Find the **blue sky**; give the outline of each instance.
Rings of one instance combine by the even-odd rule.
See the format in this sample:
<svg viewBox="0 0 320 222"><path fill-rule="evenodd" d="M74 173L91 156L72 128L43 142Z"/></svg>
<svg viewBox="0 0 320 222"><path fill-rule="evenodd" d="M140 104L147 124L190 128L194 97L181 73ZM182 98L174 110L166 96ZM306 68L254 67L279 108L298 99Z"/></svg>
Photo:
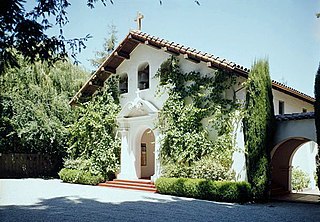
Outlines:
<svg viewBox="0 0 320 222"><path fill-rule="evenodd" d="M88 60L94 57L94 51L102 49L104 38L108 37L108 25L114 24L118 31L118 40L121 41L128 33L130 29L137 29L134 20L138 10L145 16L142 22L142 31L172 41L224 58L250 68L254 60L258 58L269 58L271 78L281 82L285 81L288 85L313 96L313 87L314 78L320 59L320 19L316 19L315 13L320 10L320 0L267 0L200 0L201 5L197 6L193 0L162 0L163 3L161 7L158 0L114 0L114 4L104 7L101 3L97 3L95 9L90 9L86 6L85 1L71 0L71 5L68 11L70 23L65 27L65 35L70 38L84 36L89 33L94 37L87 42L87 48L77 57L88 70L93 70Z"/></svg>

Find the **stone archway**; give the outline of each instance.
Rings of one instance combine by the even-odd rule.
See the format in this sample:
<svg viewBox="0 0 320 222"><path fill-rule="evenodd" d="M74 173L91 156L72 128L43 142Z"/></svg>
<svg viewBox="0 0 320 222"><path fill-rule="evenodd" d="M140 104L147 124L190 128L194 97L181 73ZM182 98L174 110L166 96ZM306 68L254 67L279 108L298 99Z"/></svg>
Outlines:
<svg viewBox="0 0 320 222"><path fill-rule="evenodd" d="M140 140L140 158L141 174L141 178L144 179L150 179L155 173L155 137L153 131L150 129L146 129L143 133Z"/></svg>
<svg viewBox="0 0 320 222"><path fill-rule="evenodd" d="M284 192L286 193L291 192L292 188L291 189L292 167L292 160L294 155L299 148L312 140L300 137L293 137L281 142L274 147L271 153L271 178L272 194L278 194L276 190L280 191L279 194ZM306 157L306 161L308 161L307 159Z"/></svg>

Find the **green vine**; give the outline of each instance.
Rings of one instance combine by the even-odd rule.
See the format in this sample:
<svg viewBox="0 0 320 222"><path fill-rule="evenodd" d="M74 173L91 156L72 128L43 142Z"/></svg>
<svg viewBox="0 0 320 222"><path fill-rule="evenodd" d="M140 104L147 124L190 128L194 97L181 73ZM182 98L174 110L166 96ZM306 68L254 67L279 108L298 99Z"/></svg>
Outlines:
<svg viewBox="0 0 320 222"><path fill-rule="evenodd" d="M118 85L118 76L113 76L108 79L104 89L100 91L89 101L83 104L77 108L77 119L69 128L70 136L68 152L68 158L65 162L65 167L72 169L79 169L88 171L94 175L97 175L101 174L106 179L118 170L120 162L120 140L116 136L116 132L117 126L116 117L120 111Z"/></svg>
<svg viewBox="0 0 320 222"><path fill-rule="evenodd" d="M193 71L188 73L183 73L179 65L179 60L175 57L171 57L163 63L155 76L160 79L160 85L165 89L168 94L168 98L164 104L159 116L158 126L163 136L161 150L161 157L164 170L166 165L172 165L185 166L189 167L194 165L205 157L214 156L217 161L228 171L232 163L232 156L235 146L235 142L233 132L234 128L233 123L236 115L236 111L240 111L240 104L234 99L227 98L226 92L232 92L232 87L236 81L236 77L233 73L217 70L212 73L204 75L198 72Z"/></svg>

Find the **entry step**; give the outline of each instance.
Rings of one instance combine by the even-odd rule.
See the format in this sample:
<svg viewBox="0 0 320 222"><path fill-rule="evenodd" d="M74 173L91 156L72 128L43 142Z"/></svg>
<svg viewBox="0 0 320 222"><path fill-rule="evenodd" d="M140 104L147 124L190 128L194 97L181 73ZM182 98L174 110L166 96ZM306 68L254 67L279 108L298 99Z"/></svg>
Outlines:
<svg viewBox="0 0 320 222"><path fill-rule="evenodd" d="M100 183L99 186L109 187L114 188L118 188L135 190L151 192L155 193L157 191L155 186L153 182L150 180L140 179L142 180L130 180L116 179L112 181L108 181L104 183Z"/></svg>

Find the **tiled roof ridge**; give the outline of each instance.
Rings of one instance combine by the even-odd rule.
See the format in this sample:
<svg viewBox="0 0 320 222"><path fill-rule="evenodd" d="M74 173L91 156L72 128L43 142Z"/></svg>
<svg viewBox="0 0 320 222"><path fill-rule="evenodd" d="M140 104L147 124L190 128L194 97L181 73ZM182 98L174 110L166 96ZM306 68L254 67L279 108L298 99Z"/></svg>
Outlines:
<svg viewBox="0 0 320 222"><path fill-rule="evenodd" d="M199 59L205 62L211 62L215 63L216 66L223 68L227 68L233 70L237 70L247 74L250 70L250 69L235 63L224 58L221 58L212 54L205 52L200 51L196 49L176 43L177 42L170 41L163 39L159 39L159 37L153 36L147 33L137 30L132 30L131 29L130 34L134 35L135 37L142 38L147 41L154 41L160 45L162 47L168 47L175 50L180 53L183 54L189 54L193 56L197 59Z"/></svg>
<svg viewBox="0 0 320 222"><path fill-rule="evenodd" d="M285 84L279 82L275 80L272 80L272 83L274 87L278 87L282 88L281 87L285 89L286 91L290 91L294 93L300 94L303 97L308 98L306 99L313 101L314 103L315 99L315 98L304 93L296 89Z"/></svg>
<svg viewBox="0 0 320 222"><path fill-rule="evenodd" d="M95 78L105 81L112 73L116 73L117 66L121 64L124 59L130 59L130 54L135 47L140 44L145 44L158 49L161 49L168 53L175 55L181 55L186 59L190 60L197 63L202 62L206 63L209 68L221 69L233 72L247 79L250 69L218 56L205 52L199 51L193 48L160 38L138 30L131 30L123 40L118 45L111 54L99 67L88 80L74 96L70 101L69 104L75 104L78 99L84 94L91 95L101 86L94 85ZM309 103L313 105L315 100L314 98L291 87L285 85L274 80L272 80L272 88L279 91L292 96ZM118 58L116 66L109 66L112 62L114 63L114 58ZM124 50L125 45L130 46L129 50ZM118 61L120 57L122 61Z"/></svg>

